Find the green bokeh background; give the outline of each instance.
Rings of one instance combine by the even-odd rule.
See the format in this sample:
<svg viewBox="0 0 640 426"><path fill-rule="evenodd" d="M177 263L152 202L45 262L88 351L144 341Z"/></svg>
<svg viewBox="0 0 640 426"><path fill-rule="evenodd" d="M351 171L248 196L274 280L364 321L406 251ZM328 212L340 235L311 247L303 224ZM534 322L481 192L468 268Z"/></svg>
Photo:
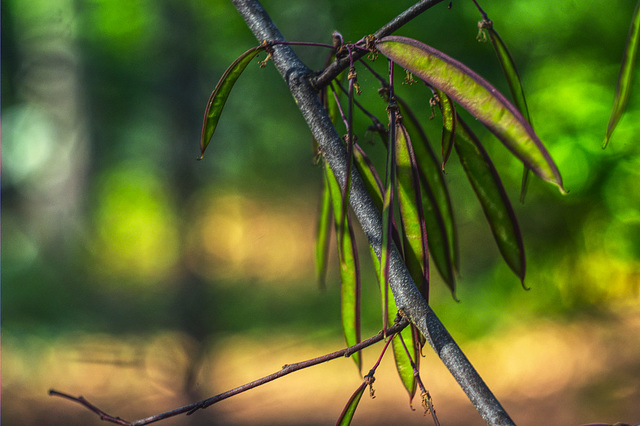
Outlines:
<svg viewBox="0 0 640 426"><path fill-rule="evenodd" d="M196 162L203 110L217 79L237 56L257 43L229 1L7 0L2 2L2 270L3 420L16 425L31 368L41 361L40 350L71 336L109 336L119 340L142 339L163 332L179 332L195 344L194 354L207 354L221 336L244 335L262 338L273 330L315 340L340 339L338 276L333 263L326 290L318 290L314 281L312 242L322 173L314 164L310 133L275 68L250 65L235 87L204 160ZM456 159L448 163L446 176L453 199L461 247L461 272L456 304L433 269L432 304L446 326L463 343L485 338L500 330L523 324L532 327L542 318L560 323L579 318L605 318L638 309L640 298L640 164L639 148L640 88L637 72L628 108L606 151L601 149L634 1L622 0L605 2L520 0L516 2L487 2L486 9L520 69L534 126L558 165L570 194L563 196L542 181L533 178L525 205L517 203L522 166L487 132L477 128L503 179L519 218L527 252L527 293L500 258L480 208ZM288 40L329 42L331 31L338 29L349 42L373 32L412 2L319 0L294 2L273 0L262 3ZM470 2L454 1L451 10L444 3L402 28L398 34L416 38L459 59L507 93L492 46L476 42L478 12ZM378 331L380 314L374 275L363 251L364 286L363 335ZM438 120L429 123L428 97L423 87L399 87L423 117L437 152ZM374 79L363 70L359 75L363 101L379 118L386 116ZM326 52L316 48L296 47L296 51L312 69L321 69ZM376 139L365 132L369 123L361 116L354 125L362 141ZM363 143L379 161L382 148ZM4 360L25 359L20 369Z"/></svg>

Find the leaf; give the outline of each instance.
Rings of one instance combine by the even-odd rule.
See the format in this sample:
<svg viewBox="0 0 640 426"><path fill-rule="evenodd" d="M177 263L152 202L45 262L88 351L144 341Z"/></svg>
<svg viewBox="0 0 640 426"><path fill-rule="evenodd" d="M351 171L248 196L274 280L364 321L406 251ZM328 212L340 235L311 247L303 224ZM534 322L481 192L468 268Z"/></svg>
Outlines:
<svg viewBox="0 0 640 426"><path fill-rule="evenodd" d="M602 148L605 149L609 142L613 132L626 108L628 102L631 86L633 72L640 42L640 0L638 1L634 10L625 50L618 78L613 108L611 114Z"/></svg>
<svg viewBox="0 0 640 426"><path fill-rule="evenodd" d="M412 400L415 394L417 383L407 354L398 338L394 337L392 341L392 345L396 366L399 376L409 395L410 401ZM411 330L413 326L403 328L402 333L406 343L415 349L412 355L414 363L419 363L419 353L415 341L415 337ZM393 323L398 310L393 297L387 299L388 304L386 310L387 316L387 323ZM370 248L370 253L378 279L380 275L380 261L376 255L372 248ZM381 293L381 297L384 301L383 287L383 283L379 281Z"/></svg>
<svg viewBox="0 0 640 426"><path fill-rule="evenodd" d="M321 203L317 226L315 251L316 269L316 277L321 288L325 288L326 284L327 261L331 230L330 224L331 220L331 197L327 181L323 178L323 183Z"/></svg>
<svg viewBox="0 0 640 426"><path fill-rule="evenodd" d="M422 194L418 169L410 138L404 125L398 120L395 133L395 151L398 201L403 232L405 262L412 278L426 300L429 301L429 248L424 214L422 206ZM418 353L414 338L412 327L406 327L401 333L403 337L413 352L411 360L398 336L394 337L392 343L396 367L402 381L409 394L410 403L414 396L417 385L412 364L418 362ZM393 321L397 309L394 299L390 298L388 308L389 322Z"/></svg>
<svg viewBox="0 0 640 426"><path fill-rule="evenodd" d="M444 171L446 163L453 147L456 129L456 112L454 103L450 97L440 90L436 88L434 88L438 98L438 104L443 118L442 139L442 171Z"/></svg>
<svg viewBox="0 0 640 426"><path fill-rule="evenodd" d="M426 221L427 234L429 238L429 250L437 269L445 282L452 292L455 293L455 272L458 268L458 261L457 238L450 196L438 161L430 145L426 135L414 113L401 98L397 98L407 131L412 137L412 145L418 166L423 198L422 202Z"/></svg>
<svg viewBox="0 0 640 426"><path fill-rule="evenodd" d="M402 330L401 334L395 336L392 342L393 350L396 361L396 367L403 383L409 394L409 403L411 403L418 385L418 381L415 374L419 371L420 357L420 347L424 344L416 342L421 335L416 326L412 324Z"/></svg>
<svg viewBox="0 0 640 426"><path fill-rule="evenodd" d="M369 194L377 207L381 212L383 203L382 196L382 183L371 161L359 145L355 144L354 147L354 162L357 169L361 176Z"/></svg>
<svg viewBox="0 0 640 426"><path fill-rule="evenodd" d="M353 230L348 215L342 217L342 198L340 186L331 168L325 163L325 177L330 191L336 232L338 236L340 229L345 229L342 239L337 238L341 280L341 315L346 342L348 346L352 346L360 342L360 276L359 265ZM360 372L362 365L360 351L353 354L354 361ZM346 220L344 226L342 220Z"/></svg>
<svg viewBox="0 0 640 426"><path fill-rule="evenodd" d="M395 182L395 135L396 111L390 109L389 142L387 146L387 160L386 169L385 188L382 199L382 235L379 273L378 277L382 293L383 323L383 330L387 330L388 320L389 288L388 284L389 274L389 253L392 247L391 240L393 225L394 194Z"/></svg>
<svg viewBox="0 0 640 426"><path fill-rule="evenodd" d="M204 116L200 143L201 155L200 159L204 156L204 152L210 141L214 133L224 106L235 83L247 66L256 55L268 47L264 44L250 49L245 52L232 63L225 71L217 84L208 101Z"/></svg>
<svg viewBox="0 0 640 426"><path fill-rule="evenodd" d="M352 395L340 416L336 424L340 426L346 426L350 425L356 410L357 406L360 401L365 389L366 389L367 383L363 381L357 389Z"/></svg>
<svg viewBox="0 0 640 426"><path fill-rule="evenodd" d="M491 21L482 21L490 23L485 23L483 27L488 31L491 41L500 63L516 106L526 120L531 124L531 121L525 96L521 80L514 61L511 55L503 41L493 27Z"/></svg>
<svg viewBox="0 0 640 426"><path fill-rule="evenodd" d="M428 302L429 277L428 246L424 214L422 206L422 196L417 166L410 139L404 126L398 121L396 128L395 152L398 200L404 240L405 263L414 281Z"/></svg>
<svg viewBox="0 0 640 426"><path fill-rule="evenodd" d="M500 251L507 264L520 279L524 287L525 267L525 261L524 248L520 231L515 214L496 170L488 155L475 135L463 120L458 116L458 130L455 142L455 148L465 172L482 207Z"/></svg>
<svg viewBox="0 0 640 426"><path fill-rule="evenodd" d="M323 183L320 209L317 222L315 252L316 277L318 282L319 287L324 289L326 285L327 261L330 240L331 230L330 224L332 215L331 211L332 207L331 196L329 186L326 178L323 178ZM325 87L321 93L321 99L330 116L332 123L336 121L339 113L337 96L331 86L333 96L329 96L329 88ZM314 137L313 142L314 149L317 151L317 158L321 159L321 152L318 144Z"/></svg>
<svg viewBox="0 0 640 426"><path fill-rule="evenodd" d="M376 48L384 55L427 83L443 91L485 125L527 166L543 179L558 186L561 191L565 192L562 186L562 179L556 166L540 140L524 117L509 101L484 79L463 64L439 51L413 39L397 36L389 36L376 41Z"/></svg>
<svg viewBox="0 0 640 426"><path fill-rule="evenodd" d="M530 125L533 127L520 77L513 59L502 39L493 27L493 22L485 18L479 25L488 31L491 41L500 63L516 106ZM523 172L521 187L520 201L524 203L528 185L528 178L531 170L525 165Z"/></svg>
<svg viewBox="0 0 640 426"><path fill-rule="evenodd" d="M415 364L419 363L419 352L414 341L413 325L404 328L401 332L403 338L408 347L411 351L411 360L398 336L394 336L392 343L393 352L396 365L396 369L403 384L409 395L409 401L410 403L415 395L417 387L417 383L411 361ZM389 312L395 317L396 310L394 301L393 305L394 311L390 305ZM390 318L391 322L394 319Z"/></svg>
<svg viewBox="0 0 640 426"><path fill-rule="evenodd" d="M379 176L370 159L358 144L354 144L354 163L374 203L379 210L382 211L383 200L382 197L383 186ZM400 239L399 234L395 225L395 220L392 223L392 236L393 240L398 247L400 247ZM379 263L379 259L376 257L375 261Z"/></svg>

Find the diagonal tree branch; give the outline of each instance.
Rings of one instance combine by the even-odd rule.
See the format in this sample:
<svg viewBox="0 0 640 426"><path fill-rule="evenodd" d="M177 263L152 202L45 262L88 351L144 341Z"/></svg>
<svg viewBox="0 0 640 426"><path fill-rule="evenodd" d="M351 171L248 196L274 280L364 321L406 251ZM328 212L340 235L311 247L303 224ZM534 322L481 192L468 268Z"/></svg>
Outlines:
<svg viewBox="0 0 640 426"><path fill-rule="evenodd" d="M490 425L513 425L514 423L419 292L412 280L395 246L390 255L390 265L389 282L397 305L403 314L420 330L459 384L483 419ZM323 107L311 82L312 74L289 47L284 45L274 46L273 62L283 77L313 135L320 145L323 154L341 185L345 185L348 161L345 148L326 111ZM369 196L357 170L351 169L352 186L349 202L376 255L380 258L382 235L382 223L380 214ZM258 41L283 41L284 38L259 2L255 0L232 0L237 9ZM386 27L388 32L394 30L411 18L396 19ZM423 5L421 12L439 2L434 0L418 2L416 6Z"/></svg>

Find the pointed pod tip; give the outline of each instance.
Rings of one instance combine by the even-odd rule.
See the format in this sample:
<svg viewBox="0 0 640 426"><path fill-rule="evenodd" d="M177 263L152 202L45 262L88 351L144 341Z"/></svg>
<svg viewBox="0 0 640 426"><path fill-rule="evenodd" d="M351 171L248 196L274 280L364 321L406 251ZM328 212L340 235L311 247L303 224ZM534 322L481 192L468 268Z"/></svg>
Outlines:
<svg viewBox="0 0 640 426"><path fill-rule="evenodd" d="M570 191L566 190L562 184L558 184L558 188L561 194L564 195L568 195Z"/></svg>
<svg viewBox="0 0 640 426"><path fill-rule="evenodd" d="M415 396L415 388L413 392L409 392L409 406L412 412L413 411L417 411L414 408L412 403Z"/></svg>
<svg viewBox="0 0 640 426"><path fill-rule="evenodd" d="M610 139L609 137L606 137L601 147L604 150L608 146Z"/></svg>
<svg viewBox="0 0 640 426"><path fill-rule="evenodd" d="M319 279L318 278L317 286L319 291L323 291L323 292L327 291L327 287L325 282L323 280Z"/></svg>
<svg viewBox="0 0 640 426"><path fill-rule="evenodd" d="M526 286L524 281L524 277L521 277L521 285L525 291L530 291L531 289L531 288Z"/></svg>
<svg viewBox="0 0 640 426"><path fill-rule="evenodd" d="M555 178L554 178L546 180L547 182L552 184L556 186L561 194L566 196L569 192L564 186L562 179L559 175Z"/></svg>
<svg viewBox="0 0 640 426"><path fill-rule="evenodd" d="M570 192L569 191L565 189L563 179L559 171L556 169L554 174L551 176L547 178L543 178L543 180L556 186L562 195L566 195Z"/></svg>

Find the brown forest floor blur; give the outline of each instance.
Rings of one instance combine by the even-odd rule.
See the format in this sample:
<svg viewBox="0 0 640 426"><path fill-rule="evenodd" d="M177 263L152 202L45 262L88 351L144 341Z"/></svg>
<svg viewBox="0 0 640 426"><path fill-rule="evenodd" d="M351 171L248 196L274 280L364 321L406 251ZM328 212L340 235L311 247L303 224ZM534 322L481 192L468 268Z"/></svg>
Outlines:
<svg viewBox="0 0 640 426"><path fill-rule="evenodd" d="M5 425L76 425L103 424L97 416L78 405L46 395L50 387L76 395L82 395L109 413L131 420L175 408L232 388L276 371L284 364L308 359L339 348L340 341L316 344L309 338L276 334L259 339L242 335L215 342L197 374L195 391L188 393L181 389L193 344L181 335L168 333L144 339L117 339L107 336L75 336L53 342L31 342L23 349L3 340L2 420ZM594 422L640 423L640 313L633 311L618 314L605 320L582 319L567 323L541 322L535 328L514 328L462 347L518 425L575 425ZM295 373L225 401L189 417L181 416L157 424L172 425L224 424L228 425L333 424L360 380L350 359L338 360ZM411 410L388 353L376 374L375 399L364 396L354 418L354 424L433 424L431 417L424 417L418 399L414 400L415 412ZM439 420L444 425L484 424L482 420L430 348L425 348L421 376L433 399ZM373 364L381 348L380 343L364 353L364 372Z"/></svg>

